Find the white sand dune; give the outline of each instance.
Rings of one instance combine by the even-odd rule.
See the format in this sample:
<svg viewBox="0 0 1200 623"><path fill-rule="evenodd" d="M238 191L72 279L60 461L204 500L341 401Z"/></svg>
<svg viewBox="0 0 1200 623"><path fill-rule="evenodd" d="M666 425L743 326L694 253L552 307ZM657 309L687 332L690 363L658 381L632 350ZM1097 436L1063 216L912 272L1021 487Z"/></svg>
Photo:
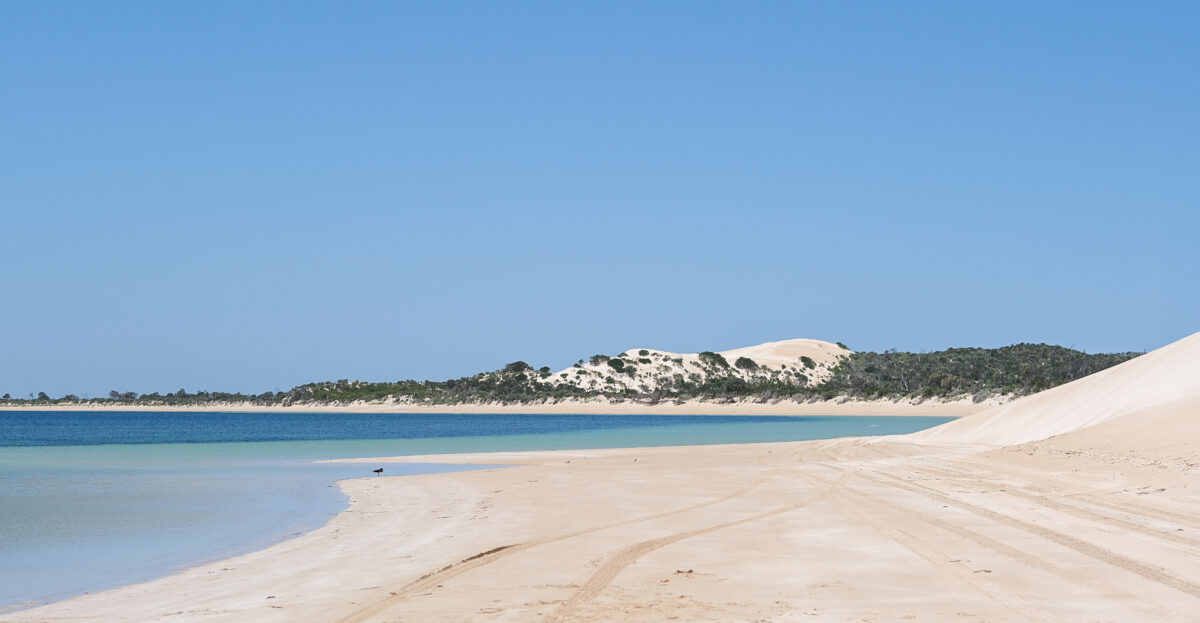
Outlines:
<svg viewBox="0 0 1200 623"><path fill-rule="evenodd" d="M1119 426L1141 430L1141 416L1148 416L1170 406L1191 405L1200 410L1200 332L1154 351L1079 380L981 412L910 436L915 441L942 443L970 443L1002 446L1032 442L1098 425L1120 418L1135 418ZM1200 413L1196 413L1197 420L1182 430L1163 427L1158 430L1164 435L1191 434L1200 422Z"/></svg>
<svg viewBox="0 0 1200 623"><path fill-rule="evenodd" d="M750 358L762 367L779 368L783 366L796 366L804 356L813 359L819 368L829 367L853 352L834 343L820 340L800 338L766 343L719 352L731 363L742 357Z"/></svg>
<svg viewBox="0 0 1200 623"><path fill-rule="evenodd" d="M834 343L812 339L799 338L772 342L718 352L731 367L716 370L719 374L734 376L748 380L770 378L802 385L819 383L829 377L838 361L854 352ZM587 361L552 374L541 382L557 385L570 385L586 389L625 388L643 391L651 391L674 377L698 381L713 371L698 353L677 353L651 348L633 348L621 353L618 358L629 364L624 370L632 373L618 373L604 361L594 363ZM755 362L755 368L739 368L734 364L743 356Z"/></svg>

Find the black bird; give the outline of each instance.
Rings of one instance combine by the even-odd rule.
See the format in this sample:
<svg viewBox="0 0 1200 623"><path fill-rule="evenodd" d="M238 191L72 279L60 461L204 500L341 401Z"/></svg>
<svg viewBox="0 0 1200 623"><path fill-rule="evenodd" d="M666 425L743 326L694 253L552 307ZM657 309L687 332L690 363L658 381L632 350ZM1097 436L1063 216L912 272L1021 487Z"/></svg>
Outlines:
<svg viewBox="0 0 1200 623"><path fill-rule="evenodd" d="M377 475L381 475L383 471L383 469L382 467L374 470L372 471Z"/></svg>

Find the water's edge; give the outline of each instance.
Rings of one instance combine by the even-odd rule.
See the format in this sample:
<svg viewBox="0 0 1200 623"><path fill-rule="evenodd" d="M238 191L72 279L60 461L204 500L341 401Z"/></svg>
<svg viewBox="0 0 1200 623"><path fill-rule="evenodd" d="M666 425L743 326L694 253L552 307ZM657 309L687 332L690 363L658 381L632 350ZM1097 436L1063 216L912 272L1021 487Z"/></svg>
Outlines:
<svg viewBox="0 0 1200 623"><path fill-rule="evenodd" d="M585 416L559 416L549 422L567 421L566 429L543 433L451 435L413 438L167 443L0 447L0 476L5 476L0 499L0 537L8 524L35 523L45 534L24 535L28 548L10 547L11 538L0 539L0 588L0 614L64 600L82 594L150 581L192 568L265 549L322 527L350 505L338 481L371 476L372 464L335 462L340 459L414 455L697 445L788 441L913 432L953 418L844 416L783 418L775 415L764 418L700 416L699 420L669 417L669 424L616 426L629 418L602 416L604 428L575 428ZM388 475L488 469L499 466L388 463ZM113 513L130 512L126 505L148 507L133 535L104 531ZM238 525L247 516L271 518L270 525ZM76 578L62 578L63 569L90 569ZM30 516L12 520L5 507ZM438 414L428 424L444 424L447 416ZM234 528L214 535L214 525ZM303 414L308 423L321 423L311 414ZM180 514L187 515L190 525L179 525ZM498 425L493 416L484 416L488 426ZM4 432L5 414L0 414L0 434ZM112 564L133 560L133 568ZM29 495L20 497L23 482ZM344 424L346 413L335 416Z"/></svg>

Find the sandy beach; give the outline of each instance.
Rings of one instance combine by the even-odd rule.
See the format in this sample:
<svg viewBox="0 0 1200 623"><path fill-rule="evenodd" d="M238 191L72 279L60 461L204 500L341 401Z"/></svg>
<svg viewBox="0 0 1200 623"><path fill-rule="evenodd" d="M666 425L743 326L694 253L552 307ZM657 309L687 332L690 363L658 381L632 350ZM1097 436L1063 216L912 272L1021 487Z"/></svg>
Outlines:
<svg viewBox="0 0 1200 623"><path fill-rule="evenodd" d="M271 548L149 582L1 616L4 621L651 621L676 620L985 621L1190 621L1200 610L1200 361L1200 333L1091 377L905 437L721 446L457 455L364 460L372 464L411 461L511 464L515 467L474 472L343 481L352 506L318 530Z"/></svg>
<svg viewBox="0 0 1200 623"><path fill-rule="evenodd" d="M1026 623L1200 623L1200 33L1200 0L1157 2L651 2L0 0L0 268L0 623Z"/></svg>

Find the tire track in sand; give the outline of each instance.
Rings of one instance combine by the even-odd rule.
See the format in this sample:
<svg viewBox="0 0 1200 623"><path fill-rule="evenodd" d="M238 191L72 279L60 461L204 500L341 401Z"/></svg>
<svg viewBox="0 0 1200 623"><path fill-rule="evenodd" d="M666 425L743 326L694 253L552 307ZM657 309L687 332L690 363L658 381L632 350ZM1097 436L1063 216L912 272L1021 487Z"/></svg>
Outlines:
<svg viewBox="0 0 1200 623"><path fill-rule="evenodd" d="M1194 515L1150 506L1146 503L1134 504L1102 499L1091 493L1080 493L1062 494L1049 486L1032 484L1024 488L1047 495L1055 495L1061 499L1072 499L1094 507L1102 507L1109 510L1134 516L1153 518L1164 522L1187 526L1194 529L1200 529L1200 520ZM951 477L974 477L971 472L944 467L940 469L934 468L921 468L944 473ZM985 470L995 473L1005 473L1018 477L1015 473L997 469L993 466L976 461L969 462L964 459L958 459L958 462L969 465L979 465L981 472Z"/></svg>
<svg viewBox="0 0 1200 623"><path fill-rule="evenodd" d="M884 486L892 486L937 500L999 523L1025 531L1102 562L1195 597L1200 597L1200 585L1178 577L1161 568L1156 568L1086 541L1012 516L948 496L933 488L908 482L889 474L861 475Z"/></svg>
<svg viewBox="0 0 1200 623"><path fill-rule="evenodd" d="M660 512L524 543L496 547L430 572L392 592L387 597L359 609L342 618L337 619L337 623L360 623L417 594L429 591L448 580L499 560L532 548L623 526L687 513L733 500L746 495L774 478L784 468L777 466L768 473L761 476L749 485L724 496L678 509Z"/></svg>
<svg viewBox="0 0 1200 623"><path fill-rule="evenodd" d="M573 595L566 600L556 613L545 619L552 622L563 620L575 610L598 596L622 571L646 555L671 544L687 539L732 527L751 523L799 509L827 497L834 491L842 487L850 476L850 472L845 472L842 479L832 485L832 489L819 489L817 494L805 500L780 507L748 517L698 529L676 533L666 536L637 543L621 550L604 562L584 583Z"/></svg>
<svg viewBox="0 0 1200 623"><path fill-rule="evenodd" d="M1024 621L1054 621L1057 617L1043 608L995 585L982 582L974 571L956 562L951 562L952 556L894 522L890 522L881 518L880 507L907 516L929 523L926 517L907 509L884 501L876 496L871 496L845 488L831 492L831 497L852 515L876 531L912 552L940 571L970 587L997 605L1017 615ZM989 549L994 549L1028 564L1041 568L1050 565L1046 562L978 534L970 533L947 524L936 527L970 539ZM828 482L807 474L800 475L816 487L829 486Z"/></svg>
<svg viewBox="0 0 1200 623"><path fill-rule="evenodd" d="M1034 493L1023 490L1025 487L953 470L922 466L913 466L910 470L950 480L984 483L994 487L1005 495L1037 503L1047 508L1098 524L1116 527L1126 531L1136 532L1155 538L1194 548L1200 547L1200 540L1174 532L1169 532L1132 521L1073 504L1064 503L1051 498L1052 492ZM1123 509L1109 509L1135 516L1152 517L1148 512L1144 514L1131 507ZM1086 504L1094 502L1089 498L1077 498L1076 500Z"/></svg>
<svg viewBox="0 0 1200 623"><path fill-rule="evenodd" d="M1074 585L1089 589L1103 596L1121 598L1128 606L1142 611L1142 620L1165 620L1178 618L1178 613L1166 609L1155 603L1148 602L1142 595L1135 595L1118 586L1093 578L1080 575L1075 569L1065 567L1012 546L961 525L941 519L929 514L886 501L880 496L855 491L864 501L891 509L934 527L967 539L986 549L1031 567L1056 576ZM871 480L886 487L891 485L866 477Z"/></svg>

